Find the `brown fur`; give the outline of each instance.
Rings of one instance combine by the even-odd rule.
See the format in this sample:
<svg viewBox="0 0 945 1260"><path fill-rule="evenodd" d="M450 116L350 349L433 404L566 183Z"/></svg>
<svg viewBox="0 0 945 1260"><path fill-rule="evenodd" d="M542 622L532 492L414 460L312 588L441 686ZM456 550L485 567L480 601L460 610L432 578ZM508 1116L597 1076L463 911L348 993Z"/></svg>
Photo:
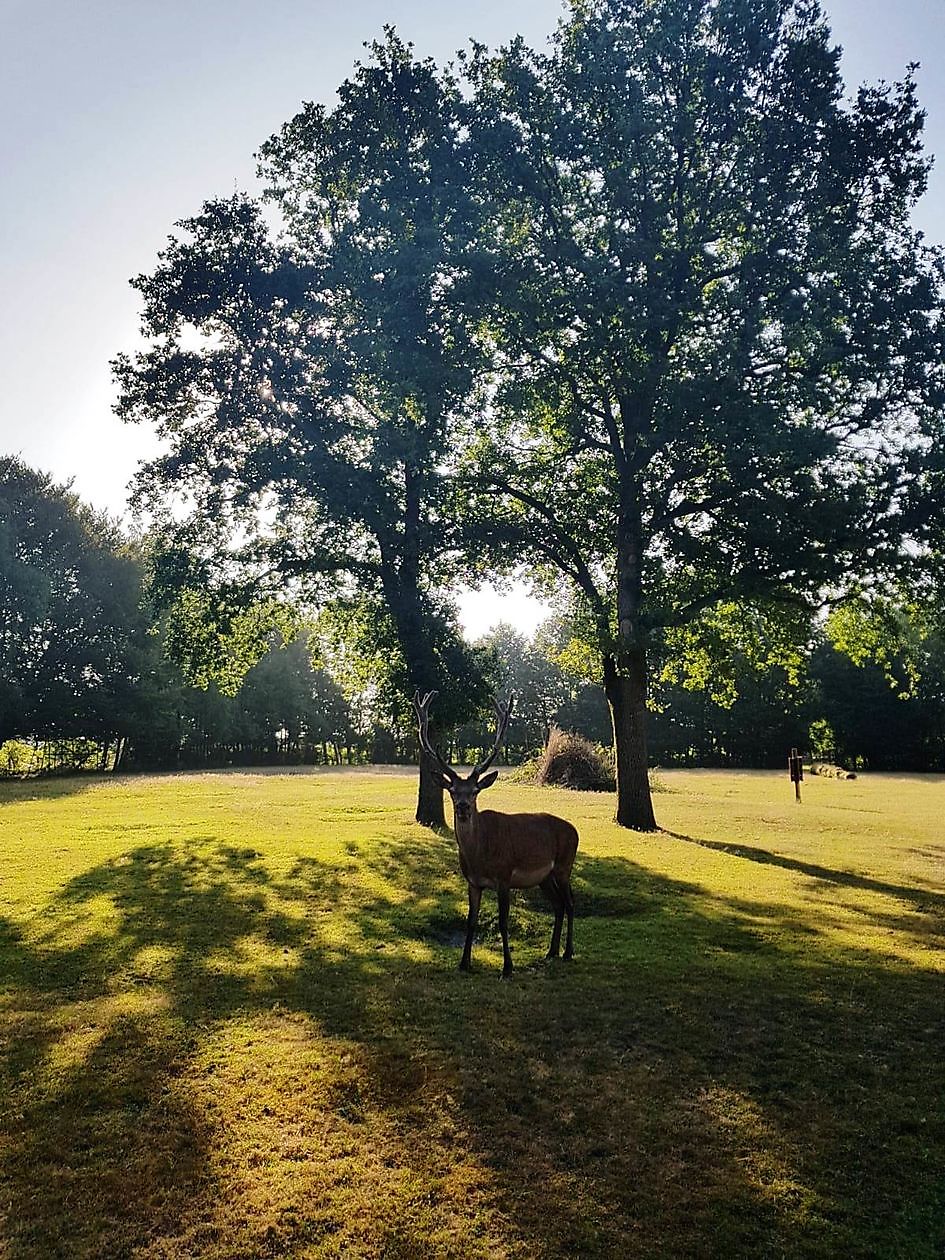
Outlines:
<svg viewBox="0 0 945 1260"><path fill-rule="evenodd" d="M547 958L558 958L563 921L567 915L567 934L564 957L567 961L573 957L573 924L574 902L570 879L579 841L577 829L568 821L547 813L526 813L508 814L477 808L477 793L494 780L494 772L480 784L473 778L445 783L454 802L454 830L459 851L460 866L468 884L469 904L466 939L460 967L463 971L471 967L471 952L483 889L494 889L498 896L500 929L503 942L503 977L512 973L512 963L508 940L509 893L512 888L541 886L555 907L555 922Z"/></svg>
<svg viewBox="0 0 945 1260"><path fill-rule="evenodd" d="M460 864L468 886L469 908L465 944L459 968L468 971L483 889L490 888L497 892L504 961L503 976L507 976L513 971L508 941L508 922L511 888L541 886L555 908L555 921L547 957L558 958L563 921L567 915L567 932L564 959L572 959L574 902L570 879L579 839L576 829L568 821L546 813L507 814L478 810L478 794L496 781L497 771L486 772L497 754L511 717L513 696L504 705L496 702L497 732L493 749L464 779L445 761L429 740L429 706L436 693L428 692L422 699L418 690L414 698L421 749L440 770L442 786L450 793L454 808L454 830L459 850Z"/></svg>
<svg viewBox="0 0 945 1260"><path fill-rule="evenodd" d="M512 887L531 887L541 883L549 865L568 882L579 842L578 833L572 824L554 815L543 813L525 813L509 814L488 810L474 812L465 824L454 818L455 831L463 874L483 887L495 888L500 882ZM537 871L546 868L541 877L523 883L515 879L513 874Z"/></svg>

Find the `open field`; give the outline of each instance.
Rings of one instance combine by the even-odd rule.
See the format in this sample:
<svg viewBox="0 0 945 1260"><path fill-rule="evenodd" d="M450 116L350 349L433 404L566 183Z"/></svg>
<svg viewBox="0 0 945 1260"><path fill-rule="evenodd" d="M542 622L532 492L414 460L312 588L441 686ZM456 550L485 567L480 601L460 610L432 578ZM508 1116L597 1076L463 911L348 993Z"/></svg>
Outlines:
<svg viewBox="0 0 945 1260"><path fill-rule="evenodd" d="M455 972L466 902L451 843L412 824L414 781L404 773L215 774L0 785L0 1168L0 1254L4 1257L559 1257L941 1257L945 1244L945 779L897 777L807 782L800 808L785 775L672 771L655 803L665 834L639 837L611 825L612 798L497 785L487 798L493 808L552 808L578 824L576 962L543 963L552 916L530 895L513 901L512 946L518 972L502 984L494 898L488 895L471 977Z"/></svg>

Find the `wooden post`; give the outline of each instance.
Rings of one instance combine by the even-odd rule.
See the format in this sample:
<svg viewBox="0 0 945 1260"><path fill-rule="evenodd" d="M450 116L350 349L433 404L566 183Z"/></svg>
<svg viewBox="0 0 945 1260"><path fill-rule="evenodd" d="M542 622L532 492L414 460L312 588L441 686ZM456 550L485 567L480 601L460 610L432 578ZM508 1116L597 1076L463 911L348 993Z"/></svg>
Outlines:
<svg viewBox="0 0 945 1260"><path fill-rule="evenodd" d="M803 765L802 758L799 756L796 748L792 748L789 758L789 768L790 776L795 788L795 796L797 804L801 802L801 783L803 779Z"/></svg>

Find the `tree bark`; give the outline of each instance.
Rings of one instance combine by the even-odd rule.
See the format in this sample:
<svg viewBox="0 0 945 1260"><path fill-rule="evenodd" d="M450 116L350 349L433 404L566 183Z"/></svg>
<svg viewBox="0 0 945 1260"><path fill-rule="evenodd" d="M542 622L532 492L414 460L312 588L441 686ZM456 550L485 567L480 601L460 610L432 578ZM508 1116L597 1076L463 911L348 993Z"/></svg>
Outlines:
<svg viewBox="0 0 945 1260"><path fill-rule="evenodd" d="M617 639L615 650L604 659L604 683L613 721L617 790L616 823L635 830L648 831L657 830L649 786L646 732L646 699L647 687L646 636L642 618L645 545L640 507L641 489L631 464L624 459L620 466L619 506L617 528ZM632 407L621 402L626 448L632 447L636 427Z"/></svg>
<svg viewBox="0 0 945 1260"><path fill-rule="evenodd" d="M646 663L644 650L638 649L625 657L620 664L612 658L605 658L605 689L613 724L617 790L617 804L615 820L621 826L640 831L652 831L657 829L648 776L648 757L646 731Z"/></svg>
<svg viewBox="0 0 945 1260"><path fill-rule="evenodd" d="M435 689L435 663L424 635L418 597L415 591L409 594L402 594L398 601L388 600L397 626L411 688L423 694ZM435 764L421 750L419 758L419 777L417 803L415 818L422 825L434 828L444 828L446 824L441 773ZM431 723L430 738L436 743L435 725Z"/></svg>
<svg viewBox="0 0 945 1260"><path fill-rule="evenodd" d="M419 534L422 495L420 473L408 464L405 468L403 533L399 541L399 550L386 538L378 537L381 550L381 579L388 608L393 618L407 670L410 688L423 694L436 688L436 668L425 624L420 591L420 567ZM416 821L422 825L434 828L446 827L441 773L421 751L419 761L419 776Z"/></svg>
<svg viewBox="0 0 945 1260"><path fill-rule="evenodd" d="M417 601L405 599L391 606L398 629L411 687L422 694L435 689L435 664L426 642L418 609L410 606ZM416 821L422 825L435 828L446 827L441 772L421 750L419 760L419 776ZM435 727L431 722L430 737L435 743Z"/></svg>
<svg viewBox="0 0 945 1260"><path fill-rule="evenodd" d="M432 828L445 828L444 799L440 772L434 764L421 750L417 807L415 816L418 823Z"/></svg>

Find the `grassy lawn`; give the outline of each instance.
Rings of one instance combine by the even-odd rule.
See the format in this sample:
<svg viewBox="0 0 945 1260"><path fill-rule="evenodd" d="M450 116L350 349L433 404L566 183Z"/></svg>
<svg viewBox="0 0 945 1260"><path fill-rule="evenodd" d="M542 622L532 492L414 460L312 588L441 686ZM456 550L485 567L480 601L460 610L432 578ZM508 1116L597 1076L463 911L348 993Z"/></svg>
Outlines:
<svg viewBox="0 0 945 1260"><path fill-rule="evenodd" d="M576 961L544 964L552 915L530 894L513 901L512 944L517 973L503 984L494 897L488 894L471 977L456 973L466 902L452 843L412 824L414 782L402 773L216 774L0 785L0 1257L211 1257L942 1257L945 1241L945 779L880 776L849 782L808 780L800 807L784 774L671 772L656 803L664 833L640 838L611 825L612 798L499 785L487 797L492 808L554 809L578 825Z"/></svg>

